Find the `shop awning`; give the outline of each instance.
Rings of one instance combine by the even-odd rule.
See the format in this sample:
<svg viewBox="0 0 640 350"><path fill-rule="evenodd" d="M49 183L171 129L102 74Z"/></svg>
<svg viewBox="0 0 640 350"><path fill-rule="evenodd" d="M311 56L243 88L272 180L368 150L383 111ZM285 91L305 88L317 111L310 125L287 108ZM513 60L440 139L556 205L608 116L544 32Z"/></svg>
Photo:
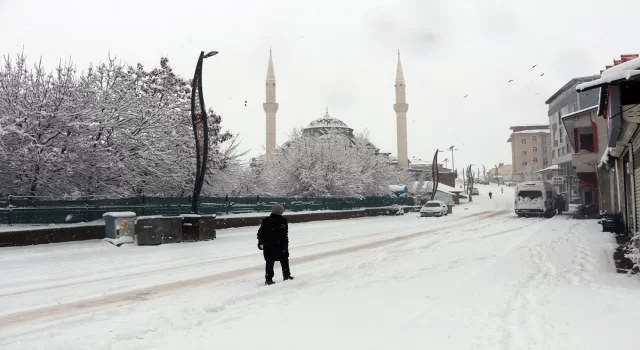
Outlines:
<svg viewBox="0 0 640 350"><path fill-rule="evenodd" d="M538 171L535 173L539 173L549 171L559 170L559 165L553 165Z"/></svg>

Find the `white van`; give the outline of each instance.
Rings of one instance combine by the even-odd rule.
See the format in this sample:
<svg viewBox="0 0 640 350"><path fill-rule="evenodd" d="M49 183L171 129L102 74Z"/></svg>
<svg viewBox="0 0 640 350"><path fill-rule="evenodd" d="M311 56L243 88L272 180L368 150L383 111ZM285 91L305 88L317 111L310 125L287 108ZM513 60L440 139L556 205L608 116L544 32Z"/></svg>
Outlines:
<svg viewBox="0 0 640 350"><path fill-rule="evenodd" d="M552 217L555 213L554 199L555 195L555 191L550 183L543 181L531 181L527 182L522 182L517 184L515 190L515 212L519 217L524 216L544 216L548 218Z"/></svg>

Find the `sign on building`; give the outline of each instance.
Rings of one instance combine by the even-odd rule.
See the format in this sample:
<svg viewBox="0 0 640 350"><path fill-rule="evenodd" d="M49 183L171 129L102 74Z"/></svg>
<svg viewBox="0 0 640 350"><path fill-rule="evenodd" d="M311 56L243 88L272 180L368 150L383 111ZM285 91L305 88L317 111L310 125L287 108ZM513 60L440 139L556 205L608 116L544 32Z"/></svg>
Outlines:
<svg viewBox="0 0 640 350"><path fill-rule="evenodd" d="M565 183L565 177L563 176L553 176L551 179L551 184L556 185L561 185Z"/></svg>

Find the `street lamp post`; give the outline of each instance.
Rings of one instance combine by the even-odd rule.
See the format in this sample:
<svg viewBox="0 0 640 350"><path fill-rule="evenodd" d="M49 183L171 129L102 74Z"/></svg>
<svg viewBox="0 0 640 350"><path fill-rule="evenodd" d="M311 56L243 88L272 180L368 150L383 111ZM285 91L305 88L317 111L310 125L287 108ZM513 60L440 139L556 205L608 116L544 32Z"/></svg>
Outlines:
<svg viewBox="0 0 640 350"><path fill-rule="evenodd" d="M454 156L454 151L456 151L459 149L455 149L453 145L449 147L451 148L446 149L450 151L451 151L452 157L451 161L452 163L452 170L455 171Z"/></svg>
<svg viewBox="0 0 640 350"><path fill-rule="evenodd" d="M469 197L469 202L472 202L473 184L473 175L472 168L473 164L471 164L468 166L467 173L468 179Z"/></svg>
<svg viewBox="0 0 640 350"><path fill-rule="evenodd" d="M431 172L433 189L431 197L431 200L434 200L437 193L437 189L439 182L439 170L437 157L439 153L444 151L437 150L436 151L433 158Z"/></svg>
<svg viewBox="0 0 640 350"><path fill-rule="evenodd" d="M197 162L196 175L192 199L191 213L198 214L198 201L202 188L206 171L209 143L208 127L206 110L203 98L202 83L202 68L203 60L219 53L216 51L212 51L206 54L202 50L198 60L191 88L191 113L196 149L196 158Z"/></svg>

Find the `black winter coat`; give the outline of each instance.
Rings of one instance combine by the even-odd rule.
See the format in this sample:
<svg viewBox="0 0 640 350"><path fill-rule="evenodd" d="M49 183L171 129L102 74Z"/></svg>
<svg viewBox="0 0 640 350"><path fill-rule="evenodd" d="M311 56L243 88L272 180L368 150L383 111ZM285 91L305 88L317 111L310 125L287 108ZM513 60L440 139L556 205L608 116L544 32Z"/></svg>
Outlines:
<svg viewBox="0 0 640 350"><path fill-rule="evenodd" d="M288 259L289 255L288 246L289 242L288 237L288 220L281 215L271 213L271 215L263 220L257 235L258 243L263 245L263 253L265 260L270 260L279 261L283 259Z"/></svg>

